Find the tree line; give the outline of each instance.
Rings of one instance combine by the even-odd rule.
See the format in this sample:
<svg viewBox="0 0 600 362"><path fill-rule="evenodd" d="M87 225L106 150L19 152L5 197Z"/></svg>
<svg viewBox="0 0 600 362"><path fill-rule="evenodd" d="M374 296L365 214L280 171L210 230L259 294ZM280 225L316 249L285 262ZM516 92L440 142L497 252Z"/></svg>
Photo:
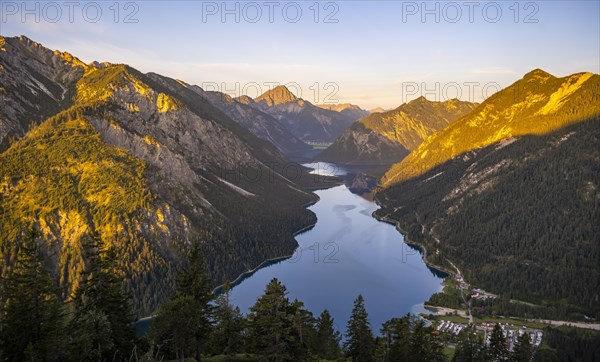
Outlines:
<svg viewBox="0 0 600 362"><path fill-rule="evenodd" d="M426 248L429 262L452 269L447 260L451 260L462 272L468 281L503 298L481 305L487 312L532 318L538 317L583 320L588 317L600 320L600 268L600 245L598 236L600 232L600 206L598 199L600 152L596 146L600 135L600 123L597 117L542 136L525 136L502 148L496 144L463 155L435 168L426 174L379 192L376 196L385 207L375 212L379 216L385 216L398 222L408 239ZM436 295L436 302L456 307L457 299ZM515 299L533 303L541 308L529 308L504 302Z"/></svg>
<svg viewBox="0 0 600 362"><path fill-rule="evenodd" d="M420 318L410 315L391 319L382 325L379 336L375 336L370 324L363 296L357 296L345 333L345 341L335 327L333 318L326 309L317 318L298 300L290 300L285 286L274 277L246 316L230 303L228 285L215 297L199 242L190 247L188 266L178 274L175 294L157 311L147 336L139 337L135 334L131 296L123 286L121 273L116 266L115 251L98 237L89 238L83 246L85 268L80 274L78 288L62 303L58 288L50 276L38 233L32 229L18 241L17 263L9 276L2 279L2 312L0 320L0 361L132 361L185 360L191 358L199 361L219 356L228 361L310 361L323 360L336 361L447 361L444 345L433 328ZM493 339L489 346L470 329L462 334L453 361L496 361ZM516 361L528 361L532 358L529 341L523 341L524 357L509 353L499 347L502 353Z"/></svg>

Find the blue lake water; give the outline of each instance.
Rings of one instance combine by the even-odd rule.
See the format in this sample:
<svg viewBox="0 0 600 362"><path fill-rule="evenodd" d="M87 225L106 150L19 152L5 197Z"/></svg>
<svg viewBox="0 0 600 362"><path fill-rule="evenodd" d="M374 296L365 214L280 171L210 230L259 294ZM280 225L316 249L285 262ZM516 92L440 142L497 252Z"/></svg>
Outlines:
<svg viewBox="0 0 600 362"><path fill-rule="evenodd" d="M334 318L337 327L343 334L355 299L359 293L363 295L373 331L378 333L382 323L393 317L401 316L409 312L416 313L425 311L422 305L433 294L442 290L442 273L432 270L425 265L418 251L405 244L402 236L393 225L378 221L370 215L379 207L374 202L350 192L344 185L315 192L321 200L309 208L317 215L318 220L314 228L296 236L299 246L294 255L288 259L270 263L242 279L231 291L231 302L246 313L263 292L266 285L272 278L278 278L287 288L290 300L299 299L305 303L305 307L317 316L324 309L328 309ZM332 164L319 163L306 165L315 168L319 174L342 175L347 171Z"/></svg>

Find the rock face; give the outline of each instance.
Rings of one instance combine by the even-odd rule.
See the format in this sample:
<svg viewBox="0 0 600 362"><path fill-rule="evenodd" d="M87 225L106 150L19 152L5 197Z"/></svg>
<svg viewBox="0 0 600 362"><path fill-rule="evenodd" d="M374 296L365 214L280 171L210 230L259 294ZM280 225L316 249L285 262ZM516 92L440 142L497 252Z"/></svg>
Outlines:
<svg viewBox="0 0 600 362"><path fill-rule="evenodd" d="M5 150L12 140L22 137L30 127L37 124L67 106L73 93L75 83L82 75L87 66L72 55L58 51L54 52L25 37L9 38L0 37L0 95L2 106L0 110L0 151Z"/></svg>
<svg viewBox="0 0 600 362"><path fill-rule="evenodd" d="M358 194L362 194L367 193L372 191L376 188L377 184L377 178L371 176L364 173L351 173L346 175L345 180L345 184L352 193Z"/></svg>
<svg viewBox="0 0 600 362"><path fill-rule="evenodd" d="M391 111L380 113L374 113L356 122L337 139L332 145L316 157L320 160L348 164L391 164L399 161L415 149L428 137L474 109L476 104L461 101L454 99L443 102L432 102L420 97Z"/></svg>
<svg viewBox="0 0 600 362"><path fill-rule="evenodd" d="M289 131L278 121L268 114L252 106L254 103L252 99L248 97L243 98L239 101L226 94L218 92L202 92L201 95L205 96L212 104L232 119L261 139L268 141L278 148L284 155L294 155L311 150L312 147L300 140Z"/></svg>
<svg viewBox="0 0 600 362"><path fill-rule="evenodd" d="M352 124L354 120L345 114L330 110L320 108L307 101L297 97L284 86L278 86L256 98L252 104L247 98L243 100L260 110L274 117L293 134L304 142L325 143L333 142L344 130Z"/></svg>
<svg viewBox="0 0 600 362"><path fill-rule="evenodd" d="M4 88L2 124L3 133L17 139L0 157L0 201L2 274L8 273L14 261L16 242L25 228L33 226L41 231L57 281L68 293L75 289L85 262L81 253L81 243L96 235L115 248L126 286L132 292L136 311L141 315L149 314L170 295L177 270L184 264L187 247L193 240L199 240L215 284L255 267L266 259L291 254L296 246L291 233L315 221L314 215L301 206L317 198L304 190L304 186L281 174L287 161L273 145L255 136L216 107L193 86L156 74L143 74L128 66L95 63L84 65L65 53L53 52L24 38L1 38L3 51L0 87ZM27 118L20 118L23 109L40 117L26 123ZM48 101L49 107L41 107L36 100ZM25 88L19 85L21 78L27 81Z"/></svg>
<svg viewBox="0 0 600 362"><path fill-rule="evenodd" d="M600 109L600 75L589 73L581 73L562 78L557 78L537 68L512 85L490 97L472 112L430 137L400 163L391 168L383 180L385 187L420 174L463 153L492 144L506 138L528 134L541 134L550 132L572 122L594 116Z"/></svg>

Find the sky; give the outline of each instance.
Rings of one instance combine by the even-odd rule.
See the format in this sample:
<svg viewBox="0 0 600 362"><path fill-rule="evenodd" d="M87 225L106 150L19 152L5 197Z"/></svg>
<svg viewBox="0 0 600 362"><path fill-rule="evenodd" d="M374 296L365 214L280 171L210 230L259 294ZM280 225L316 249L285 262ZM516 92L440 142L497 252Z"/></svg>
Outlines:
<svg viewBox="0 0 600 362"><path fill-rule="evenodd" d="M212 90L218 90L236 96L247 94L253 97L279 84L287 85L292 92L313 103L354 103L368 110L379 106L389 110L420 96L439 102L452 98L480 102L496 91L511 84L533 69L540 68L559 77L583 71L600 73L600 1L319 1L95 1L0 1L0 36L24 35L54 50L68 51L87 63L95 60L128 64L144 72L155 72Z"/></svg>

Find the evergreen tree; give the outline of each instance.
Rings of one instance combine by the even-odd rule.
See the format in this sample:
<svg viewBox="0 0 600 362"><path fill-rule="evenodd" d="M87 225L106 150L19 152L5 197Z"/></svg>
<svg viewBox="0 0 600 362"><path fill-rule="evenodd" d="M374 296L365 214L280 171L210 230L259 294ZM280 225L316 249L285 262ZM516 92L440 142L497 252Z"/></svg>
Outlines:
<svg viewBox="0 0 600 362"><path fill-rule="evenodd" d="M384 361L395 361L400 362L407 361L411 361L410 354L410 342L411 338L410 333L410 320L408 315L401 318L393 318L382 325L381 332L384 340L382 344Z"/></svg>
<svg viewBox="0 0 600 362"><path fill-rule="evenodd" d="M459 341L456 347L455 353L452 362L479 362L488 360L487 351L481 338L476 334L475 330L471 325L462 331L459 337Z"/></svg>
<svg viewBox="0 0 600 362"><path fill-rule="evenodd" d="M211 341L210 345L212 353L229 355L237 352L241 352L243 347L243 334L245 322L245 318L240 311L239 307L232 306L230 302L230 284L226 282L219 296L216 300L216 306L214 315L215 319L215 323L211 337Z"/></svg>
<svg viewBox="0 0 600 362"><path fill-rule="evenodd" d="M373 334L368 321L368 315L364 305L364 299L360 294L355 301L351 316L348 322L346 335L347 339L344 345L347 356L352 358L353 361L358 362L363 362L374 361L375 347L375 342Z"/></svg>
<svg viewBox="0 0 600 362"><path fill-rule="evenodd" d="M314 341L316 338L316 329L315 327L316 321L312 313L304 308L304 303L295 299L288 309L288 315L292 321L292 337L288 345L289 351L295 360L304 360L308 358L309 350L314 351Z"/></svg>
<svg viewBox="0 0 600 362"><path fill-rule="evenodd" d="M506 340L503 334L503 332L499 324L496 324L493 329L490 336L489 352L491 361L505 361L508 356L508 352L506 344Z"/></svg>
<svg viewBox="0 0 600 362"><path fill-rule="evenodd" d="M529 333L526 331L518 337L512 352L510 360L516 362L528 362L532 360L533 355L533 351L530 339Z"/></svg>
<svg viewBox="0 0 600 362"><path fill-rule="evenodd" d="M432 333L431 327L425 327L423 320L408 314L401 318L394 318L384 323L381 330L383 340L380 347L382 350L380 353L384 361L392 361L396 362L409 361L445 361L445 357L443 353L443 346Z"/></svg>
<svg viewBox="0 0 600 362"><path fill-rule="evenodd" d="M85 330L87 334L98 332L98 336L89 336L90 340L103 341L106 330L102 325L103 315L108 320L111 337L111 342L104 345L105 347L110 344L112 348L94 352L101 354L102 359L117 360L129 358L135 344L135 333L133 325L134 319L130 297L124 290L122 284L122 278L116 269L116 254L113 248L104 244L100 237L96 234L91 239L86 241L83 246L87 267L82 276L82 281L73 298L75 311L71 326L71 330ZM76 337L72 344L77 345ZM98 345L92 348L102 348Z"/></svg>
<svg viewBox="0 0 600 362"><path fill-rule="evenodd" d="M255 305L250 308L251 312L248 318L251 342L255 352L262 354L264 358L270 361L284 361L293 360L289 347L294 341L293 330L293 320L289 314L290 304L286 296L287 292L285 286L280 283L276 278L273 278L270 283L266 286L264 294L258 299Z"/></svg>
<svg viewBox="0 0 600 362"><path fill-rule="evenodd" d="M6 289L2 291L5 302L0 324L0 357L5 361L41 360L50 361L59 361L64 359L64 318L57 294L57 290L53 287L52 280L44 265L42 252L37 240L39 234L32 227L18 244L17 258L15 267L4 284Z"/></svg>
<svg viewBox="0 0 600 362"><path fill-rule="evenodd" d="M94 309L89 309L78 316L76 322L72 324L70 331L72 336L71 354L70 359L73 361L88 361L90 362L103 360L103 354L106 358L106 352L113 350L114 345L112 332L110 323L106 314L100 310Z"/></svg>
<svg viewBox="0 0 600 362"><path fill-rule="evenodd" d="M185 355L193 355L197 361L201 361L202 353L205 344L208 340L211 332L213 313L211 284L200 248L199 242L194 242L188 254L188 265L178 276L176 295L162 306L152 327L154 342L164 347L164 349L173 353L179 359L183 359Z"/></svg>
<svg viewBox="0 0 600 362"><path fill-rule="evenodd" d="M425 327L424 321L421 319L412 319L412 335L410 341L411 360L415 362L421 361L426 362L432 362L445 361L445 357L443 353L443 345L438 341L436 337L431 334L432 330L430 327Z"/></svg>
<svg viewBox="0 0 600 362"><path fill-rule="evenodd" d="M328 310L326 309L320 314L316 324L316 340L315 353L321 358L331 360L337 359L341 356L340 343L341 337L339 331L336 331L334 327L334 322Z"/></svg>
<svg viewBox="0 0 600 362"><path fill-rule="evenodd" d="M177 361L184 361L187 356L195 355L198 349L197 343L202 342L197 339L196 333L201 322L202 316L199 312L200 306L198 301L191 296L177 295L169 300L161 307L152 324L150 334L152 338L160 347L163 354L170 355L174 355Z"/></svg>

